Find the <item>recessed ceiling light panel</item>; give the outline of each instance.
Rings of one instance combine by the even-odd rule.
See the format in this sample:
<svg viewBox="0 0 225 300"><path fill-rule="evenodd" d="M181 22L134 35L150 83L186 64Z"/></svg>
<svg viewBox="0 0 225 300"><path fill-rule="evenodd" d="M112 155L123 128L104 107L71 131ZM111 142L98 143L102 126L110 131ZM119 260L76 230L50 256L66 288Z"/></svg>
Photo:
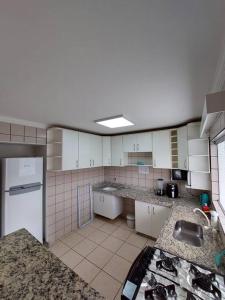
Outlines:
<svg viewBox="0 0 225 300"><path fill-rule="evenodd" d="M116 128L129 126L133 126L135 124L126 119L123 115L118 115L120 116L116 116L103 119L97 120L94 122L96 123L109 128Z"/></svg>

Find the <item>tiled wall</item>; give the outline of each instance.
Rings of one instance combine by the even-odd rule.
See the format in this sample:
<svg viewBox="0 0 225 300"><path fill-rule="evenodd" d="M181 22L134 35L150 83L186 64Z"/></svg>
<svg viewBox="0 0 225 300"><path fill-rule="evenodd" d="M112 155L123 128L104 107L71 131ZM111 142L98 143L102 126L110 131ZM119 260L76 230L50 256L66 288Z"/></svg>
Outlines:
<svg viewBox="0 0 225 300"><path fill-rule="evenodd" d="M47 134L46 133L46 129L20 125L19 124L15 124L4 122L0 122L0 143L13 143L28 144L32 144L45 145L46 143L46 138Z"/></svg>
<svg viewBox="0 0 225 300"><path fill-rule="evenodd" d="M156 183L157 178L163 178L167 182L171 180L171 171L168 169L155 169L151 167L144 167L146 170L146 174L142 174L143 167L127 167L104 167L104 180L106 181L119 183L129 185L137 186L146 189L154 190ZM188 194L185 188L185 182L177 181L179 192L181 196Z"/></svg>
<svg viewBox="0 0 225 300"><path fill-rule="evenodd" d="M65 234L77 228L77 188L84 185L89 184L94 184L102 182L104 179L104 168L92 168L90 169L85 169L72 171L62 172L47 172L46 181L47 181L46 194L46 241L51 243ZM84 210L88 206L83 203L83 204Z"/></svg>

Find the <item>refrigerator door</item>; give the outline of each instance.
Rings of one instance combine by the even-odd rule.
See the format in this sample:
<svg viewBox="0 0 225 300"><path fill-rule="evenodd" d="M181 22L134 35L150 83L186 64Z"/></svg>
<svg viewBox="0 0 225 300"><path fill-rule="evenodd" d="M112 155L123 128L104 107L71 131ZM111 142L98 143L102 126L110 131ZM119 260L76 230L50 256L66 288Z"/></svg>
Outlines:
<svg viewBox="0 0 225 300"><path fill-rule="evenodd" d="M16 191L15 189L11 189L10 192L5 192L3 204L3 235L6 235L22 228L26 229L36 238L43 244L43 220L42 193L43 193L41 185L31 186L32 187L24 188L23 193L20 188Z"/></svg>
<svg viewBox="0 0 225 300"><path fill-rule="evenodd" d="M41 185L43 182L43 158L41 157L26 157L24 158L8 158L3 160L3 173L4 171L3 180L3 187L4 191L9 191L10 187L23 185L33 183L39 182Z"/></svg>

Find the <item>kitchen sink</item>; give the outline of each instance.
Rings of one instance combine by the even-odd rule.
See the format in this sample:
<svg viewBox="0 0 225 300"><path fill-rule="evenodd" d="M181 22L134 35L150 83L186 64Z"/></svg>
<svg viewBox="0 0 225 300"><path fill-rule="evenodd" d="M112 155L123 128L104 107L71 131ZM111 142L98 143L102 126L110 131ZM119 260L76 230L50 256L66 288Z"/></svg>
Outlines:
<svg viewBox="0 0 225 300"><path fill-rule="evenodd" d="M115 187L107 186L109 187L105 187L101 190L106 191L115 191L118 189Z"/></svg>
<svg viewBox="0 0 225 300"><path fill-rule="evenodd" d="M194 223L183 220L180 220L176 222L175 227L173 233L173 237L178 240L181 241L185 242L193 246L200 247L202 246L204 242L203 235L203 231L202 226Z"/></svg>

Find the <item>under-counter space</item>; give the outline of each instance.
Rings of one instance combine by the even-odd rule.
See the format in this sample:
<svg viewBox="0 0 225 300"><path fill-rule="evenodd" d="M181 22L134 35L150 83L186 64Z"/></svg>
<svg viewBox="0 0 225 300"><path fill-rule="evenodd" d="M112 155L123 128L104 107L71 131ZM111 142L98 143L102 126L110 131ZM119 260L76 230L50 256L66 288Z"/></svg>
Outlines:
<svg viewBox="0 0 225 300"><path fill-rule="evenodd" d="M8 235L0 240L0 298L3 299L84 299L105 299L97 291L92 288L75 273L63 263L53 254L33 237L29 232L24 229L22 229Z"/></svg>

